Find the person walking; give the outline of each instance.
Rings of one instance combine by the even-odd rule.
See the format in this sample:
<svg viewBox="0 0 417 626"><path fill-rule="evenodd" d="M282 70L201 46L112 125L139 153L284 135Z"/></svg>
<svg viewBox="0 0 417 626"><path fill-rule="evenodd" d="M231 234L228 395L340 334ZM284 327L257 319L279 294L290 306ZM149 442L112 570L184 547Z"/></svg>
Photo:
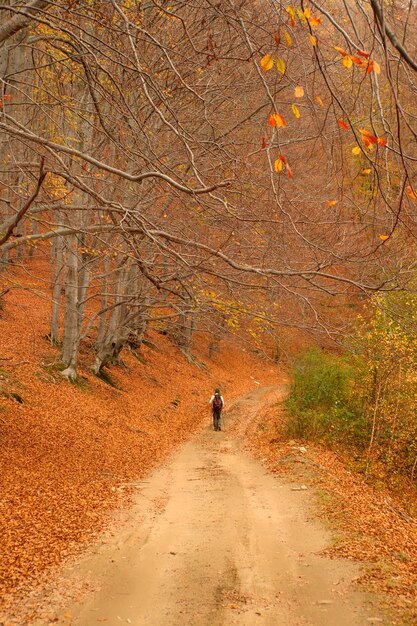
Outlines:
<svg viewBox="0 0 417 626"><path fill-rule="evenodd" d="M221 417L222 409L225 407L224 400L218 388L216 388L210 400L210 405L212 409L213 421L213 427L215 431L221 431Z"/></svg>

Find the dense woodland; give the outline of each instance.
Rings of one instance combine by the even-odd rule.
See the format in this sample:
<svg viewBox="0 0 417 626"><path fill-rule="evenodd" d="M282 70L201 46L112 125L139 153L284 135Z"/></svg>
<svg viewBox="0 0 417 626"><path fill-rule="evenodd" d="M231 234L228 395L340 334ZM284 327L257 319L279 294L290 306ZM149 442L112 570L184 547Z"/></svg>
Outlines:
<svg viewBox="0 0 417 626"><path fill-rule="evenodd" d="M291 362L303 346L322 346L297 360L290 403L292 435L340 440L356 449L364 469L417 480L416 260L417 208L417 13L413 2L302 0L294 5L276 0L93 0L65 2L2 0L0 8L0 308L10 290L33 290L34 275L50 285L50 341L58 347L63 376L76 380L82 351L84 361L97 375L120 358L123 349L138 350L150 327L165 333L191 358L194 332L207 333L213 354L222 338L232 333L273 359Z"/></svg>

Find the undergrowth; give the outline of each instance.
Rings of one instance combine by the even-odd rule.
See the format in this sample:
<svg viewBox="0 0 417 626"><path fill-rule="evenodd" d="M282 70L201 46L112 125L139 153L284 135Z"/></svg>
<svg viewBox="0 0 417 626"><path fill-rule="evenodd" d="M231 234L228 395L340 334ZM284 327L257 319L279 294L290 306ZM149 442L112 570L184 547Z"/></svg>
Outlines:
<svg viewBox="0 0 417 626"><path fill-rule="evenodd" d="M341 354L333 354L318 348L311 348L301 355L294 364L292 382L286 404L288 415L286 428L287 436L321 441L331 446L348 450L357 467L373 478L375 484L388 482L392 487L406 480L410 487L416 486L417 472L417 345L416 333L417 296L395 294L376 299L367 319L359 318L356 329L349 340L349 349Z"/></svg>

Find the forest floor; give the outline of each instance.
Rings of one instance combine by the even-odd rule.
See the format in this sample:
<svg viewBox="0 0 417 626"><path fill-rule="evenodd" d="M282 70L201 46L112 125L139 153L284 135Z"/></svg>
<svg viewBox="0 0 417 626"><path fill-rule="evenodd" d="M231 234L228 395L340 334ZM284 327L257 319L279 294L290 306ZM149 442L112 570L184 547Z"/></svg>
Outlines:
<svg viewBox="0 0 417 626"><path fill-rule="evenodd" d="M47 341L48 303L38 299L43 285L33 284L37 294L18 290L9 293L0 321L1 350L0 375L1 510L0 531L3 554L0 563L0 626L28 625L91 626L95 624L205 624L350 625L362 624L417 625L416 601L417 525L386 492L376 492L341 459L326 449L284 439L281 400L285 392L286 376L279 367L224 342L211 360L203 340L196 347L196 356L206 369L191 365L166 337L154 331L140 353L140 360L126 352L123 367L110 369L115 388L94 377L86 367L90 354L86 352L79 383L75 387L62 379L56 367L59 351ZM220 386L227 400L223 433L211 431L207 401L214 386ZM22 404L9 394L18 394Z"/></svg>

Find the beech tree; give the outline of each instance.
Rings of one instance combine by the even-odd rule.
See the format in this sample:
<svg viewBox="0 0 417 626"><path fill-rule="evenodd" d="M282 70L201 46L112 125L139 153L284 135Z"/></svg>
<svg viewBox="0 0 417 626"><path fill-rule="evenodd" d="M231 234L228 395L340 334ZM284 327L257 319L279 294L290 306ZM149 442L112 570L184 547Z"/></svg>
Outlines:
<svg viewBox="0 0 417 626"><path fill-rule="evenodd" d="M187 353L196 323L208 325L218 333L244 325L253 335L279 327L337 336L347 325L347 304L377 292L407 289L415 273L416 192L414 99L416 46L410 34L416 21L412 6L358 2L340 5L311 1L293 5L265 0L181 1L134 0L87 2L0 2L1 149L1 255L8 272L19 250L51 261L53 294L51 340L62 341L62 358L67 376L75 377L80 341L90 336L95 344L95 372L116 358L126 342L139 342L149 322L163 319Z"/></svg>

